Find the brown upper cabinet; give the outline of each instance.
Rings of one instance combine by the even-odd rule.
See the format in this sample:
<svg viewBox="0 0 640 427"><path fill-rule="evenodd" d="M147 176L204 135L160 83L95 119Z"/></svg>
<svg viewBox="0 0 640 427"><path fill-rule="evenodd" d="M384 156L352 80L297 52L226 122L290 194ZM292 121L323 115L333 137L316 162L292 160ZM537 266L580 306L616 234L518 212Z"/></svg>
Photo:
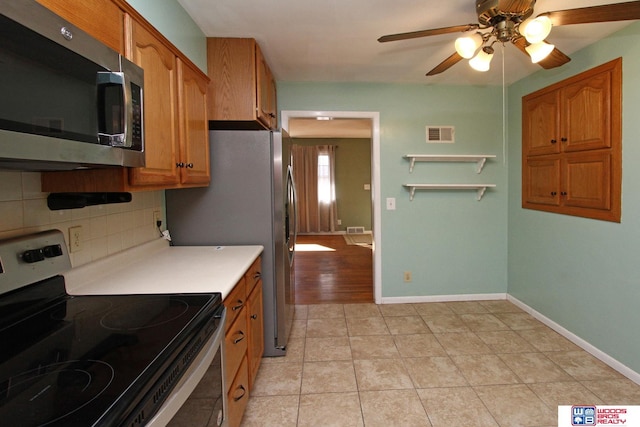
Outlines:
<svg viewBox="0 0 640 427"><path fill-rule="evenodd" d="M622 59L619 58L523 97L522 106L522 141L523 147L522 206L526 208L616 222L620 222L621 212L621 124Z"/></svg>
<svg viewBox="0 0 640 427"><path fill-rule="evenodd" d="M259 46L253 38L207 38L208 73L210 78L209 91L209 117L211 129L276 129L277 123L276 84L270 69L263 56Z"/></svg>
<svg viewBox="0 0 640 427"><path fill-rule="evenodd" d="M44 5L51 8L65 18L95 37L106 43L111 32L120 31L110 36L122 44L121 51L132 61L143 68L145 73L144 103L145 153L146 166L142 168L114 168L42 173L42 192L122 192L154 190L172 188L206 186L210 182L207 113L207 101L208 77L150 24L123 0L92 0L87 2L78 0L40 0ZM101 16L98 11L111 11ZM101 22L93 26L92 22Z"/></svg>

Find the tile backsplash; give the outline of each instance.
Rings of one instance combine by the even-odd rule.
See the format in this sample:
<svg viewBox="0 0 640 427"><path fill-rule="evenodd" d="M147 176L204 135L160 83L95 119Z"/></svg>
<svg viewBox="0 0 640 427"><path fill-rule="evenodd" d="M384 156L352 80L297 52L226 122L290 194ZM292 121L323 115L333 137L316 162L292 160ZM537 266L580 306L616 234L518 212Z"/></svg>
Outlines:
<svg viewBox="0 0 640 427"><path fill-rule="evenodd" d="M154 212L159 212L164 225L165 212L164 191L156 191L132 193L132 202L126 203L99 205L76 209L52 211L47 207L47 193L41 192L40 173L31 172L0 171L0 239L51 229L58 229L62 231L69 246L69 227L81 226L81 249L70 254L72 265L75 267L157 238L161 235L154 222Z"/></svg>

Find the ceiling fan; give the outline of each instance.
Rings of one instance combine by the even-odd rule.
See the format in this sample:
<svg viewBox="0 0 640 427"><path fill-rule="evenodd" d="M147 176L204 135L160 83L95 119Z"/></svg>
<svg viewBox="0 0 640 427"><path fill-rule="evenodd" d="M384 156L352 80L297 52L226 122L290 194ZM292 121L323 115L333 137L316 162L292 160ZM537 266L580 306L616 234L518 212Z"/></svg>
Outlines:
<svg viewBox="0 0 640 427"><path fill-rule="evenodd" d="M532 19L535 0L476 0L476 10L479 23L454 26L381 36L378 42L386 42L461 32L467 33L455 41L455 52L425 75L431 76L444 72L464 58L469 58L471 67L479 71L488 71L494 51L492 45L497 42L504 43L511 42L524 53L530 56L531 60L546 69L558 67L570 61L570 58L545 40L553 26L631 20L640 19L640 0L613 4L545 12Z"/></svg>

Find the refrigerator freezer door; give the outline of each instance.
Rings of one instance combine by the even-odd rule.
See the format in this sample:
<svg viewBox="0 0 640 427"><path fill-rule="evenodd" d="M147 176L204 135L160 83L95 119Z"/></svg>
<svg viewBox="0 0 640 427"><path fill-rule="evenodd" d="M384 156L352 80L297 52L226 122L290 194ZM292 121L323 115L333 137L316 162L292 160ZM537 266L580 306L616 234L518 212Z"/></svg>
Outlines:
<svg viewBox="0 0 640 427"><path fill-rule="evenodd" d="M167 222L175 245L262 245L264 249L262 256L263 302L264 310L265 356L280 356L285 354L289 330L288 314L293 304L286 301L286 291L290 286L290 271L285 238L284 207L284 178L288 161L283 158L281 133L265 131L210 131L211 183L208 188L166 190Z"/></svg>

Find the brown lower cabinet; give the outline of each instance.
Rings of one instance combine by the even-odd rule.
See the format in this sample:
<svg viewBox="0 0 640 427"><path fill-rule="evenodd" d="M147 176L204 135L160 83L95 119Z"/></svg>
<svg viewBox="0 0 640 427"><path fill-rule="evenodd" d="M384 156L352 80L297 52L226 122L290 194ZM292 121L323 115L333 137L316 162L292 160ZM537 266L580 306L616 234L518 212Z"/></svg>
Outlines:
<svg viewBox="0 0 640 427"><path fill-rule="evenodd" d="M227 310L227 318L225 328L225 348L224 352L225 374L227 389L227 410L226 414L229 427L236 427L240 425L260 364L264 347L262 298L261 261L259 257L247 271L243 277L225 299L224 303Z"/></svg>

